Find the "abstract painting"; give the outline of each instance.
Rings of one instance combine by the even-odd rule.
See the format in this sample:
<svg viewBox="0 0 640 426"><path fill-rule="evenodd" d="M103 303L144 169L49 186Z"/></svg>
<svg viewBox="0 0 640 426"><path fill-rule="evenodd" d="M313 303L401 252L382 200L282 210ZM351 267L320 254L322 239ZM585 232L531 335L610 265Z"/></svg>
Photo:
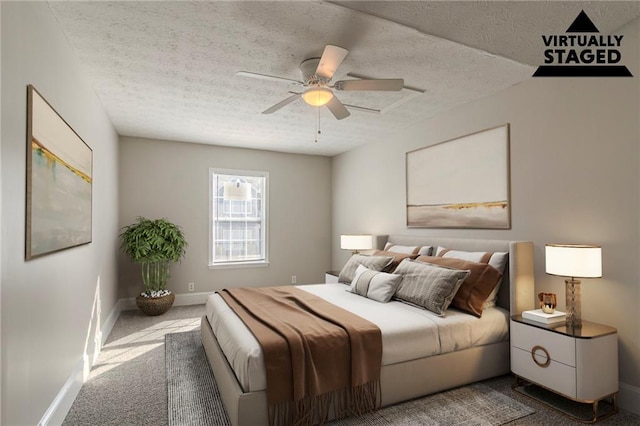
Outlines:
<svg viewBox="0 0 640 426"><path fill-rule="evenodd" d="M92 242L92 150L40 94L33 86L29 85L27 89L28 95L27 136L26 252L27 260L50 253Z"/></svg>
<svg viewBox="0 0 640 426"><path fill-rule="evenodd" d="M509 124L485 130L406 153L407 207L407 227L511 229L510 210L509 165Z"/></svg>

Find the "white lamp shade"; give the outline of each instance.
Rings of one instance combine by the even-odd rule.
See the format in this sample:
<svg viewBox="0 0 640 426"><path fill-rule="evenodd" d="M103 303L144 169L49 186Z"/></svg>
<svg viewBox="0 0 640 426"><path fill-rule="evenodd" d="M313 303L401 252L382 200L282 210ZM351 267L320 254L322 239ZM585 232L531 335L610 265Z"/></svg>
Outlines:
<svg viewBox="0 0 640 426"><path fill-rule="evenodd" d="M341 249L354 250L368 250L373 248L373 239L372 235L341 235Z"/></svg>
<svg viewBox="0 0 640 426"><path fill-rule="evenodd" d="M233 201L246 201L251 199L251 186L249 183L237 182L225 182L223 192L223 199Z"/></svg>
<svg viewBox="0 0 640 426"><path fill-rule="evenodd" d="M602 260L601 247L592 245L564 244L547 244L545 247L545 255L546 273L554 275L577 278L597 278L602 276Z"/></svg>

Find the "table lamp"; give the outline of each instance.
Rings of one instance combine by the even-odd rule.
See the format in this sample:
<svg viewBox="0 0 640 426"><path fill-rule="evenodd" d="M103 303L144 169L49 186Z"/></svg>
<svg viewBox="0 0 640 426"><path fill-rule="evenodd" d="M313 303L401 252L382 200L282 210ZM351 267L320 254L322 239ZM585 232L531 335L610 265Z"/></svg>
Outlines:
<svg viewBox="0 0 640 426"><path fill-rule="evenodd" d="M546 274L568 277L565 281L566 287L566 325L569 327L580 328L582 325L581 292L581 282L575 278L598 278L602 276L602 262L601 247L593 245L565 244L546 244L545 249Z"/></svg>
<svg viewBox="0 0 640 426"><path fill-rule="evenodd" d="M341 249L352 250L353 254L358 254L360 250L368 250L373 248L373 239L372 235L361 235L345 234L341 236Z"/></svg>

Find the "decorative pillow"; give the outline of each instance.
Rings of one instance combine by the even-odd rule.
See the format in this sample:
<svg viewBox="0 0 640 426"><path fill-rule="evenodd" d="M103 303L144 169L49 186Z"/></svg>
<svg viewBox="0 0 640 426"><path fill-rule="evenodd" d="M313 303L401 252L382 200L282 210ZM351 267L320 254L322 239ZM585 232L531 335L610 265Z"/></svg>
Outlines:
<svg viewBox="0 0 640 426"><path fill-rule="evenodd" d="M402 281L395 295L396 299L425 308L439 316L444 316L446 310L450 304L459 288L470 272L420 262L408 259L404 259L396 270L396 274L402 275Z"/></svg>
<svg viewBox="0 0 640 426"><path fill-rule="evenodd" d="M354 255L350 257L350 258L339 273L338 281L342 283L351 283L351 282L355 275L358 265L362 265L372 270L380 271L390 264L393 260L393 257L387 256L376 256Z"/></svg>
<svg viewBox="0 0 640 426"><path fill-rule="evenodd" d="M388 251L377 250L372 254L375 256L388 256L393 258L392 262L381 271L391 273L395 270L402 260L406 258L415 259L420 255L416 254L406 254Z"/></svg>
<svg viewBox="0 0 640 426"><path fill-rule="evenodd" d="M431 256L433 251L433 247L431 246L421 246L418 252L419 255L424 256Z"/></svg>
<svg viewBox="0 0 640 426"><path fill-rule="evenodd" d="M383 303L389 302L396 291L402 279L401 275L385 273L371 270L362 265L358 265L355 275L351 283L351 292Z"/></svg>
<svg viewBox="0 0 640 426"><path fill-rule="evenodd" d="M420 256L416 260L428 263L464 270L471 271L460 287L451 303L452 306L478 317L482 317L483 306L484 302L489 296L492 291L498 284L502 278L502 274L491 265L467 261L455 258Z"/></svg>
<svg viewBox="0 0 640 426"><path fill-rule="evenodd" d="M502 274L504 273L508 259L508 252L473 252L454 250L439 246L437 249L436 256L441 257L450 257L480 263L487 263L492 266ZM502 280L500 280L497 285L484 302L484 308L494 307Z"/></svg>
<svg viewBox="0 0 640 426"><path fill-rule="evenodd" d="M431 246L408 246L398 245L391 243L386 243L385 246L384 251L395 252L393 253L411 254L415 254L427 256L431 255L433 247Z"/></svg>

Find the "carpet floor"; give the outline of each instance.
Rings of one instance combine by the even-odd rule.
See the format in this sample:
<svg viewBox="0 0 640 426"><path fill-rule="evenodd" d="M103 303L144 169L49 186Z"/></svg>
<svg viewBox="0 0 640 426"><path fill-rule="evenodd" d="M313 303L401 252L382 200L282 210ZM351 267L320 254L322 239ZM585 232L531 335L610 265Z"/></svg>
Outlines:
<svg viewBox="0 0 640 426"><path fill-rule="evenodd" d="M158 317L148 317L136 310L122 312L110 334L87 381L83 386L65 419L64 425L141 425L168 426L168 399L165 363L165 335L199 329L200 319L204 312L204 305L174 307L168 312ZM507 424L518 426L541 425L583 425L569 419L539 403L512 390L513 377L506 375L481 382L485 386L534 409L535 413L512 421ZM640 426L640 417L624 410L598 423L604 425Z"/></svg>

